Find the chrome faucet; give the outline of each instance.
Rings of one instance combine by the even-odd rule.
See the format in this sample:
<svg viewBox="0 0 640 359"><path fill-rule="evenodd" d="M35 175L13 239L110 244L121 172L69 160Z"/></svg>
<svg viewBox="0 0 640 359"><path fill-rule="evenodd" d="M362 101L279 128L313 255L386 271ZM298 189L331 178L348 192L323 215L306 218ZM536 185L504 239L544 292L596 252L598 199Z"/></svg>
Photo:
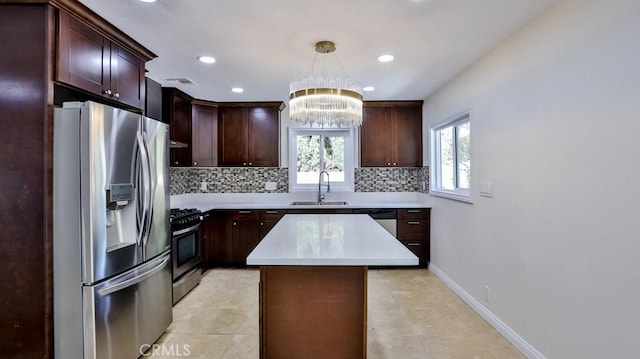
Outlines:
<svg viewBox="0 0 640 359"><path fill-rule="evenodd" d="M319 175L318 192L318 203L321 203L324 199L324 195L321 190L322 182L322 177L323 173L325 173L327 177L327 188L326 193L330 192L330 181L329 174L326 170L322 170Z"/></svg>

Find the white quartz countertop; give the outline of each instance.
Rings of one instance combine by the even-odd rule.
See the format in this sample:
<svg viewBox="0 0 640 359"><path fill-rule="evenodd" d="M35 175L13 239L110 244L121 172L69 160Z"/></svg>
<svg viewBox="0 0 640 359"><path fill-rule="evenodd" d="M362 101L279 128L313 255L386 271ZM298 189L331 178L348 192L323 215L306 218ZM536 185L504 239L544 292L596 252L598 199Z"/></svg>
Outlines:
<svg viewBox="0 0 640 359"><path fill-rule="evenodd" d="M324 208L328 209L371 208L431 208L431 203L428 195L422 193L408 192L379 192L369 193L365 192L349 193L327 193L325 201L346 201L347 205L293 205L292 203L298 201L316 201L318 192L303 192L301 193L247 193L243 194L235 193L195 193L175 195L171 195L171 208L196 208L204 212L218 209L222 210L231 209L301 209Z"/></svg>
<svg viewBox="0 0 640 359"><path fill-rule="evenodd" d="M290 265L313 266L376 266L380 265L405 266L418 265L419 261L415 255L381 226L366 214L288 214L283 217L248 256L247 265Z"/></svg>

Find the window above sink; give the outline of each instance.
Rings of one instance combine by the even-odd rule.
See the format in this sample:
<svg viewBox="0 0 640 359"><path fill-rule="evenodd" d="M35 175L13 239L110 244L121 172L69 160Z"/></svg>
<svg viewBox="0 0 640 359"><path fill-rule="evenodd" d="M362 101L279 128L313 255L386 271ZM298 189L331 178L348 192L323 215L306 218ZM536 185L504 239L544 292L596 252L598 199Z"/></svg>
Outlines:
<svg viewBox="0 0 640 359"><path fill-rule="evenodd" d="M289 183L290 191L317 191L320 172L324 170L329 174L331 191L353 191L354 187L354 129L310 129L292 128L290 133L289 154ZM323 175L322 186L326 185L327 177Z"/></svg>

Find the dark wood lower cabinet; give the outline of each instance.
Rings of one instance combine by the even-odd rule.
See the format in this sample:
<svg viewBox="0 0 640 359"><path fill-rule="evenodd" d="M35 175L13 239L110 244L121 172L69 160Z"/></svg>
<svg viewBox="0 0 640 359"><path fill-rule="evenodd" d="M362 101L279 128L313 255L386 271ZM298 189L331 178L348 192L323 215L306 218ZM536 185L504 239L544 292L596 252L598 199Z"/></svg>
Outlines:
<svg viewBox="0 0 640 359"><path fill-rule="evenodd" d="M259 213L259 240L262 240L275 225L285 214L285 210L260 210Z"/></svg>
<svg viewBox="0 0 640 359"><path fill-rule="evenodd" d="M313 208L307 209L247 210L229 210L211 211L205 219L204 225L203 254L203 269L224 266L242 267L246 265L246 258L251 252L285 214L348 214L353 213L353 209L347 208L341 209ZM417 209L398 209L397 228L397 239L402 243L419 258L421 266L427 266L430 258L430 209L425 208Z"/></svg>
<svg viewBox="0 0 640 359"><path fill-rule="evenodd" d="M209 268L231 265L232 261L232 245L230 231L230 226L226 226L228 221L230 225L230 215L225 211L209 211L205 216L203 225L202 260L202 270L204 271Z"/></svg>
<svg viewBox="0 0 640 359"><path fill-rule="evenodd" d="M242 266L246 264L246 258L259 242L258 219L257 212L253 211L235 211L232 216L232 222L233 264Z"/></svg>
<svg viewBox="0 0 640 359"><path fill-rule="evenodd" d="M427 266L430 260L430 208L415 208L413 209L397 209L397 238L410 250L419 258L421 266Z"/></svg>

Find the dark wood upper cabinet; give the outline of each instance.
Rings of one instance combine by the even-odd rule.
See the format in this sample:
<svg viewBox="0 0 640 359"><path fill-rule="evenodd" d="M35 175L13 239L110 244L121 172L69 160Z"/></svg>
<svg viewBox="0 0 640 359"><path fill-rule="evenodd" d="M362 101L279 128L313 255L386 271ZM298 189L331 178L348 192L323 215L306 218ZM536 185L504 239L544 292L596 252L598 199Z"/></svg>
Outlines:
<svg viewBox="0 0 640 359"><path fill-rule="evenodd" d="M422 101L370 101L364 103L363 114L363 124L361 128L361 167L422 167Z"/></svg>
<svg viewBox="0 0 640 359"><path fill-rule="evenodd" d="M192 97L181 91L175 88L162 88L163 119L169 123L170 133L170 140L185 143L189 147L183 148L170 148L170 162L171 166L191 166L192 160L192 154L191 123Z"/></svg>
<svg viewBox="0 0 640 359"><path fill-rule="evenodd" d="M251 107L248 112L248 135L247 148L249 165L261 167L277 167L279 163L279 108L273 107Z"/></svg>
<svg viewBox="0 0 640 359"><path fill-rule="evenodd" d="M248 138L248 113L246 108L242 107L221 107L219 110L219 141L218 162L220 166L247 166L247 148L246 146Z"/></svg>
<svg viewBox="0 0 640 359"><path fill-rule="evenodd" d="M59 11L59 27L57 52L58 56L56 80L76 87L107 99L125 104L143 110L145 103L145 60L112 41L104 35L77 18L63 11Z"/></svg>
<svg viewBox="0 0 640 359"><path fill-rule="evenodd" d="M168 120L164 120L162 114L162 88L160 84L156 82L149 78L146 78L145 115L146 116L168 124Z"/></svg>
<svg viewBox="0 0 640 359"><path fill-rule="evenodd" d="M110 87L112 94L111 96L118 101L132 106L138 108L143 109L145 104L146 87L145 74L145 62L127 50L111 42L110 51L111 60L110 75Z"/></svg>
<svg viewBox="0 0 640 359"><path fill-rule="evenodd" d="M218 108L216 104L211 104L196 100L193 104L192 109L192 125L191 129L192 149L192 166L205 167L210 167L217 166L218 128Z"/></svg>
<svg viewBox="0 0 640 359"><path fill-rule="evenodd" d="M280 114L283 104L279 102L271 103L228 103L220 104L218 129L219 133L218 154L218 166L224 166L278 167L279 163L279 132Z"/></svg>

